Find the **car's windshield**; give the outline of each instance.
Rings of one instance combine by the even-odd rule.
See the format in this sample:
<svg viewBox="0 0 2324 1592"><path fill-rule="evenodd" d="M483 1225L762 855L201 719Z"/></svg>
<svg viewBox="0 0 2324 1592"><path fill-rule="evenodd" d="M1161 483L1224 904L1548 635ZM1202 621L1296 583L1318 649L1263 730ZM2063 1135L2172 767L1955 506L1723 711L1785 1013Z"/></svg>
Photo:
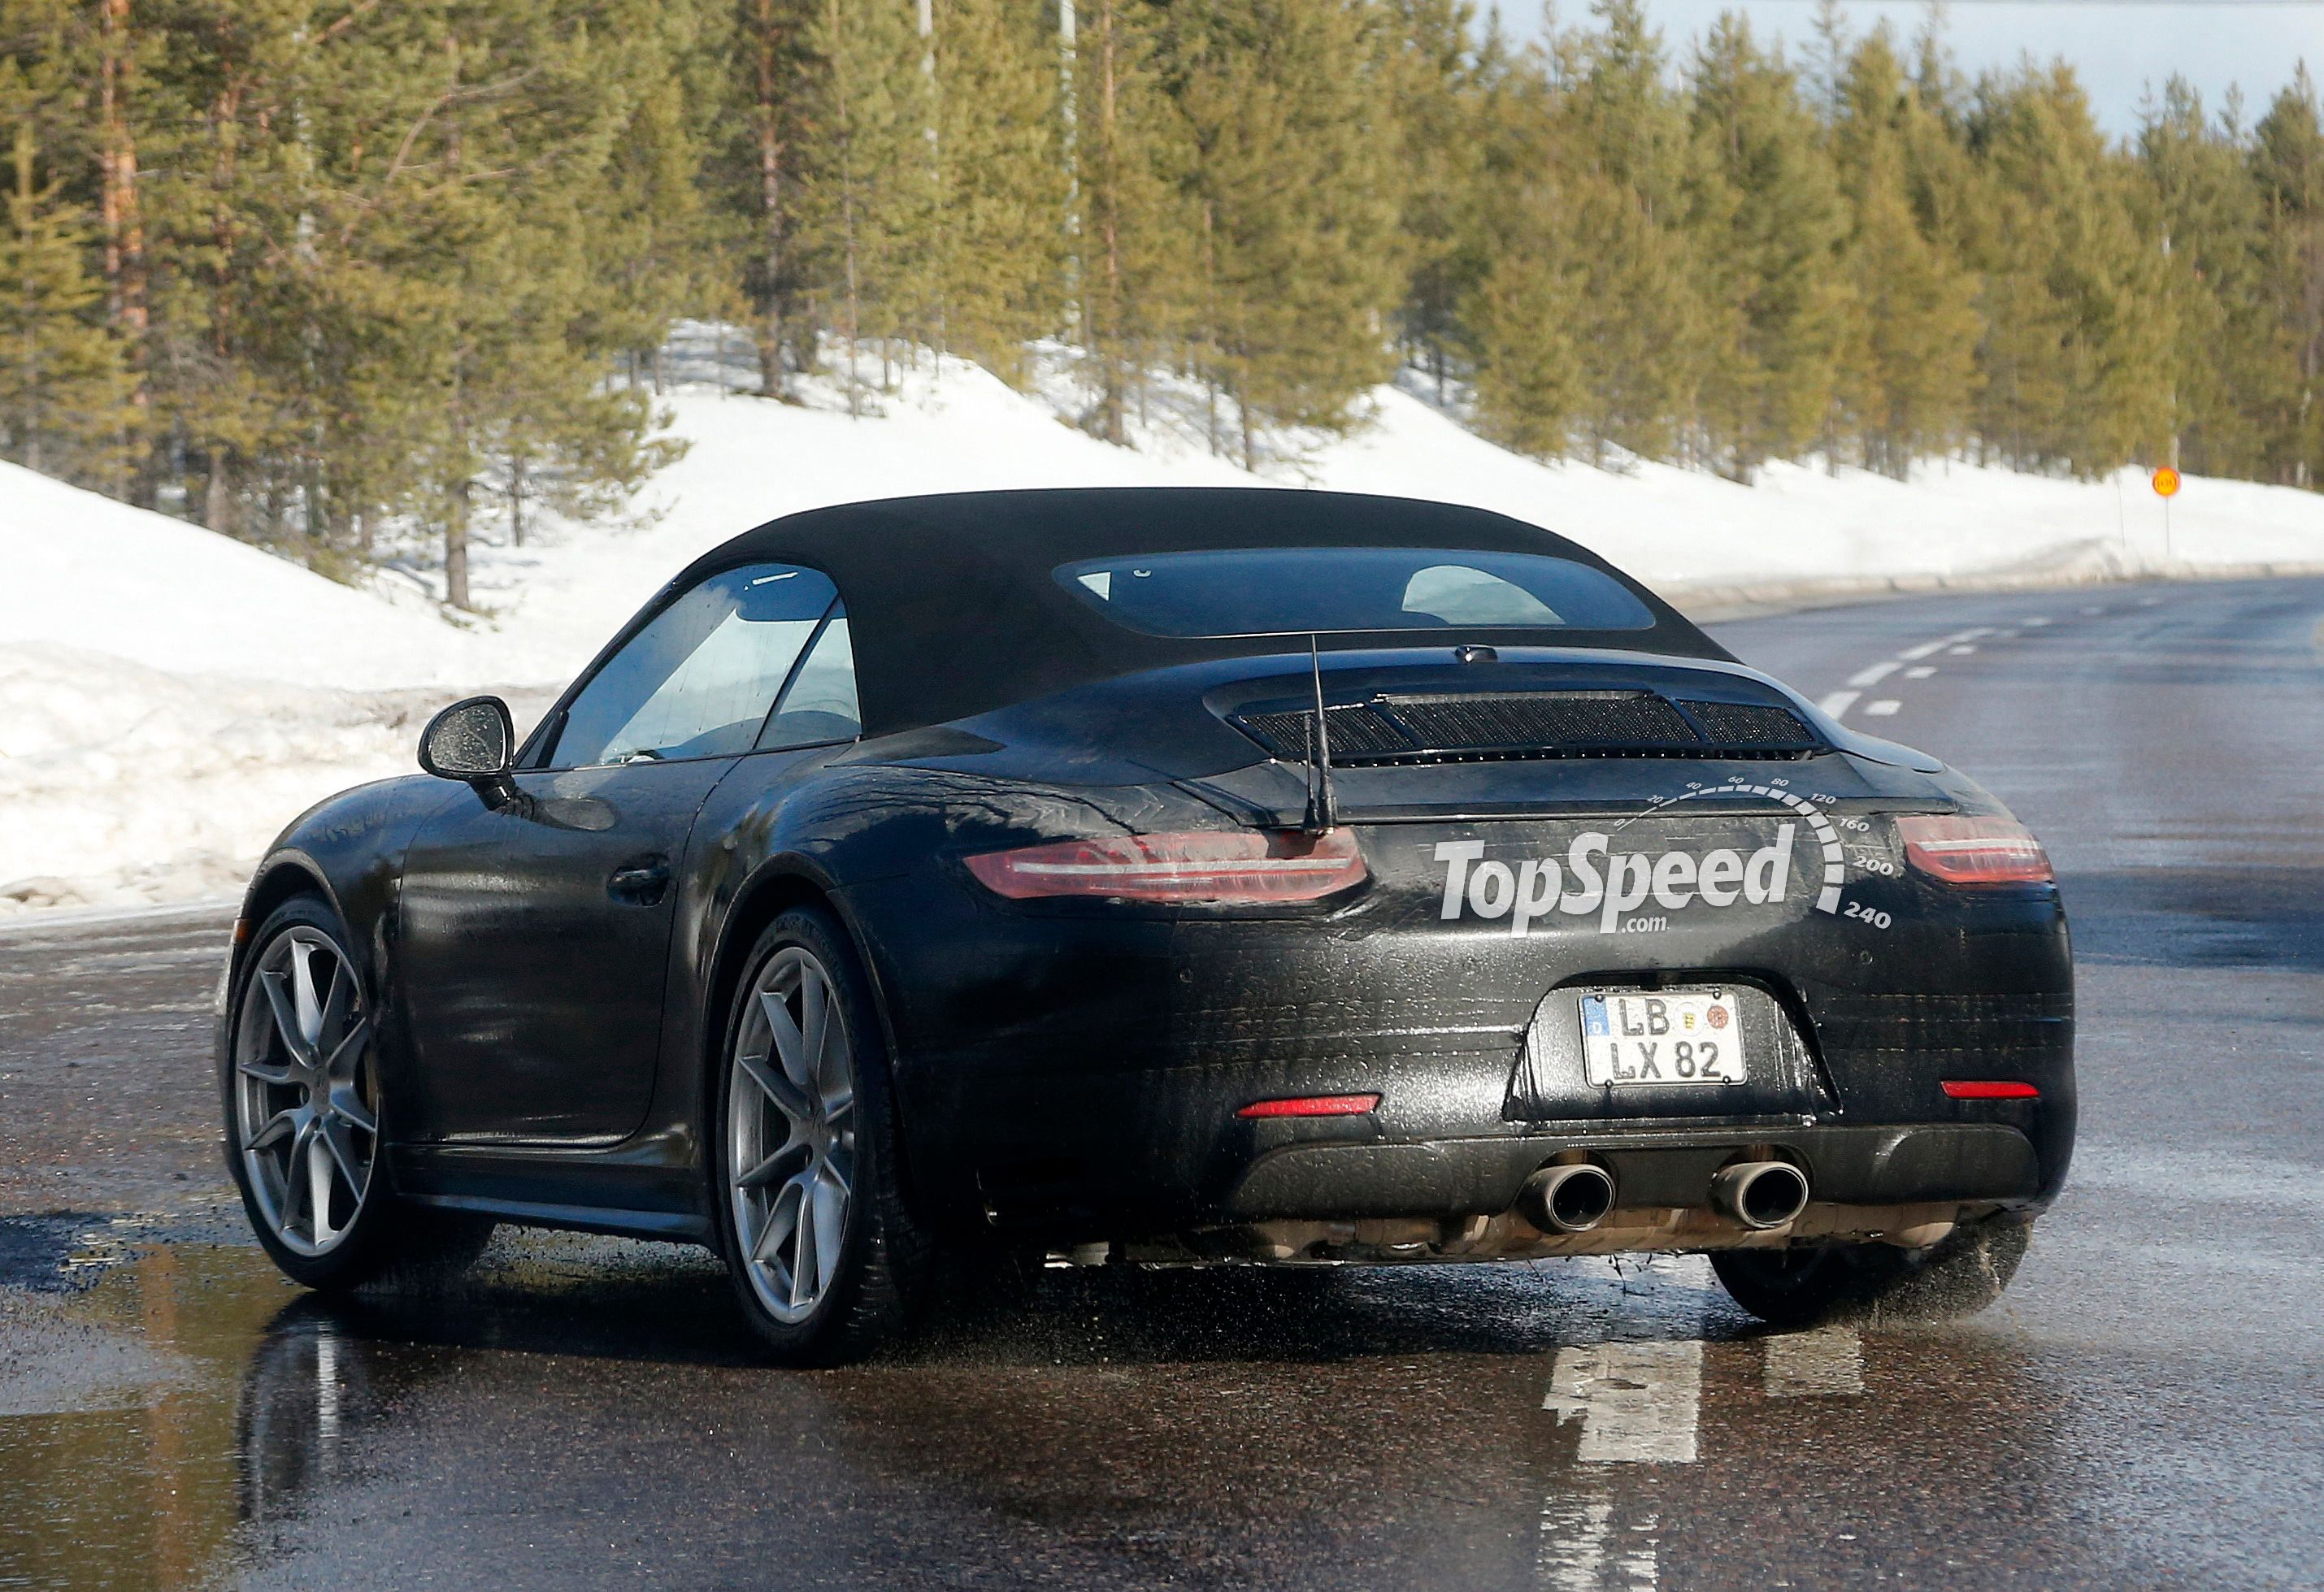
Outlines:
<svg viewBox="0 0 2324 1592"><path fill-rule="evenodd" d="M1572 560L1540 555L1421 548L1298 548L1185 552L1085 560L1060 566L1055 577L1075 595L1131 630L1159 637L1207 638L1324 632L1419 630L1448 628L1627 630L1652 629L1655 620L1646 604L1611 575Z"/></svg>

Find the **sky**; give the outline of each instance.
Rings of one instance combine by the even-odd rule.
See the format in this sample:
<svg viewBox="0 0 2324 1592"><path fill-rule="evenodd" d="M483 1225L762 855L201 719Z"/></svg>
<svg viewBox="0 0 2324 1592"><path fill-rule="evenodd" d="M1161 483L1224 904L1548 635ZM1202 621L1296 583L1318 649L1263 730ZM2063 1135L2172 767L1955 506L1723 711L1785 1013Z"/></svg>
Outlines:
<svg viewBox="0 0 2324 1592"><path fill-rule="evenodd" d="M1971 78L1984 69L2014 67L2028 55L2043 63L2061 56L2076 68L2101 125L2117 136L2135 132L2142 97L2176 71L2200 90L2207 107L2218 108L2231 84L2243 87L2248 124L2292 78L2294 61L2305 59L2312 76L2324 77L2324 0L1955 0L1946 11L1946 32L1960 68ZM1672 53L1682 60L1722 11L1748 13L1756 34L1782 38L1794 57L1812 36L1813 0L1647 0L1647 8ZM1842 0L1851 32L1867 32L1885 18L1902 41L1910 41L1924 24L1928 6L1908 0ZM1500 0L1504 27L1517 38L1538 37L1541 12L1532 0ZM1564 0L1558 15L1568 23L1587 21L1587 0Z"/></svg>

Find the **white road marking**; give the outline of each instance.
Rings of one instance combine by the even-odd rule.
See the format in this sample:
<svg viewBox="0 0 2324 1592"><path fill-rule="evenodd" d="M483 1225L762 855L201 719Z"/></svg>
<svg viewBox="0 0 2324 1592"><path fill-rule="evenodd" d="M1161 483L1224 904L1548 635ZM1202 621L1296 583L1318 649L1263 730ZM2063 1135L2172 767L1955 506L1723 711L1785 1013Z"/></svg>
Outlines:
<svg viewBox="0 0 2324 1592"><path fill-rule="evenodd" d="M1917 660L1960 643L1972 642L1995 633L1992 627L1980 627L1962 630L1901 651L1895 656L1908 661Z"/></svg>
<svg viewBox="0 0 2324 1592"><path fill-rule="evenodd" d="M1902 704L1899 699L1880 699L1868 704L1866 709L1867 714L1872 716L1891 716L1898 712Z"/></svg>
<svg viewBox="0 0 2324 1592"><path fill-rule="evenodd" d="M1892 659L1874 665L1849 677L1847 683L1851 686L1867 687L1876 685L1902 666L1899 661Z"/></svg>
<svg viewBox="0 0 2324 1592"><path fill-rule="evenodd" d="M2150 608L2162 605L2163 599L2150 596L2140 599L2139 606Z"/></svg>
<svg viewBox="0 0 2324 1592"><path fill-rule="evenodd" d="M1818 705L1821 711L1835 720L1840 718L1859 697L1862 693L1855 690L1844 690L1831 693L1821 700Z"/></svg>
<svg viewBox="0 0 2324 1592"><path fill-rule="evenodd" d="M2029 617L2020 622L2025 626L2030 627L2043 627L2052 623L2052 620L2046 616Z"/></svg>
<svg viewBox="0 0 2324 1592"><path fill-rule="evenodd" d="M341 1385L336 1332L327 1322L316 1331L315 1384L317 1392L318 1436L327 1459L334 1453L341 1427Z"/></svg>
<svg viewBox="0 0 2324 1592"><path fill-rule="evenodd" d="M1978 650L1974 645L1960 645L1950 648L1948 651L1950 656L1966 656L1973 654Z"/></svg>
<svg viewBox="0 0 2324 1592"><path fill-rule="evenodd" d="M1639 1342L1614 1342L1560 1348L1554 1366L1551 1387L1542 1407L1555 1412L1561 1424L1578 1417L1583 1423L1576 1458L1582 1464L1696 1462L1702 1383L1702 1345L1698 1339Z"/></svg>
<svg viewBox="0 0 2324 1592"><path fill-rule="evenodd" d="M1907 668L1904 672L1904 677L1915 680L1925 679L1933 676L1938 670L1932 666L1921 665Z"/></svg>
<svg viewBox="0 0 2324 1592"><path fill-rule="evenodd" d="M2106 611L2102 606L2085 606L2079 611L2083 616L2095 616L2103 614Z"/></svg>
<svg viewBox="0 0 2324 1592"><path fill-rule="evenodd" d="M1841 1396L1863 1394L1861 1338L1853 1327L1831 1327L1811 1331L1775 1336L1764 1339L1764 1389L1767 1397Z"/></svg>
<svg viewBox="0 0 2324 1592"><path fill-rule="evenodd" d="M1653 1588L1659 1585L1658 1547L1659 1515L1650 1513L1628 1528L1639 1538L1634 1543L1616 1541L1613 1501L1602 1494L1599 1495L1552 1495L1542 1511L1536 1561L1537 1583L1564 1592L1602 1592L1609 1569L1617 1578L1613 1585L1628 1589Z"/></svg>

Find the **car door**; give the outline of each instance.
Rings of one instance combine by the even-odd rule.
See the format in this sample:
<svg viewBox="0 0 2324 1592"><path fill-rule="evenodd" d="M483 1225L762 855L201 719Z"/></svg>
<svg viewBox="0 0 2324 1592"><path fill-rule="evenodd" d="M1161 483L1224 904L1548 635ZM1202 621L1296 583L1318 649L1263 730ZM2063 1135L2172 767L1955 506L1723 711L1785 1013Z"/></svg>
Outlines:
<svg viewBox="0 0 2324 1592"><path fill-rule="evenodd" d="M657 1068L678 881L703 801L742 755L759 743L776 698L837 603L827 576L798 566L754 563L713 575L659 606L569 695L515 777L516 798L496 804L465 791L420 829L408 854L401 897L399 969L413 1072L401 1136L420 1140L614 1141L638 1127L649 1108Z"/></svg>

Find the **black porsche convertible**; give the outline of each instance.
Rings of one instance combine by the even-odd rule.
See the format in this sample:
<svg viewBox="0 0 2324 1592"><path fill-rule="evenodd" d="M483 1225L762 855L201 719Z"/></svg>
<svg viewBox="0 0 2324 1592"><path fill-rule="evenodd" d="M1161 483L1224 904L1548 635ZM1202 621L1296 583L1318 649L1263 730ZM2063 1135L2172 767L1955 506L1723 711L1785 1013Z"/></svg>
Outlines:
<svg viewBox="0 0 2324 1592"><path fill-rule="evenodd" d="M937 1255L1010 1247L1087 1264L1463 1262L1632 1251L1703 1251L1744 1307L1778 1323L1903 1308L1967 1311L1997 1296L2066 1173L2074 1128L2071 965L2060 897L2041 846L1990 796L1931 757L1851 732L1729 654L1652 593L1573 543L1504 516L1421 502L1284 490L1116 490L962 494L856 504L777 520L706 555L655 595L521 742L498 699L456 703L426 728L418 775L347 791L296 820L258 869L237 924L217 1036L227 1155L260 1241L294 1280L346 1288L412 1261L456 1261L499 1221L699 1242L724 1255L743 1310L778 1359L817 1364L863 1353L913 1319Z"/></svg>

